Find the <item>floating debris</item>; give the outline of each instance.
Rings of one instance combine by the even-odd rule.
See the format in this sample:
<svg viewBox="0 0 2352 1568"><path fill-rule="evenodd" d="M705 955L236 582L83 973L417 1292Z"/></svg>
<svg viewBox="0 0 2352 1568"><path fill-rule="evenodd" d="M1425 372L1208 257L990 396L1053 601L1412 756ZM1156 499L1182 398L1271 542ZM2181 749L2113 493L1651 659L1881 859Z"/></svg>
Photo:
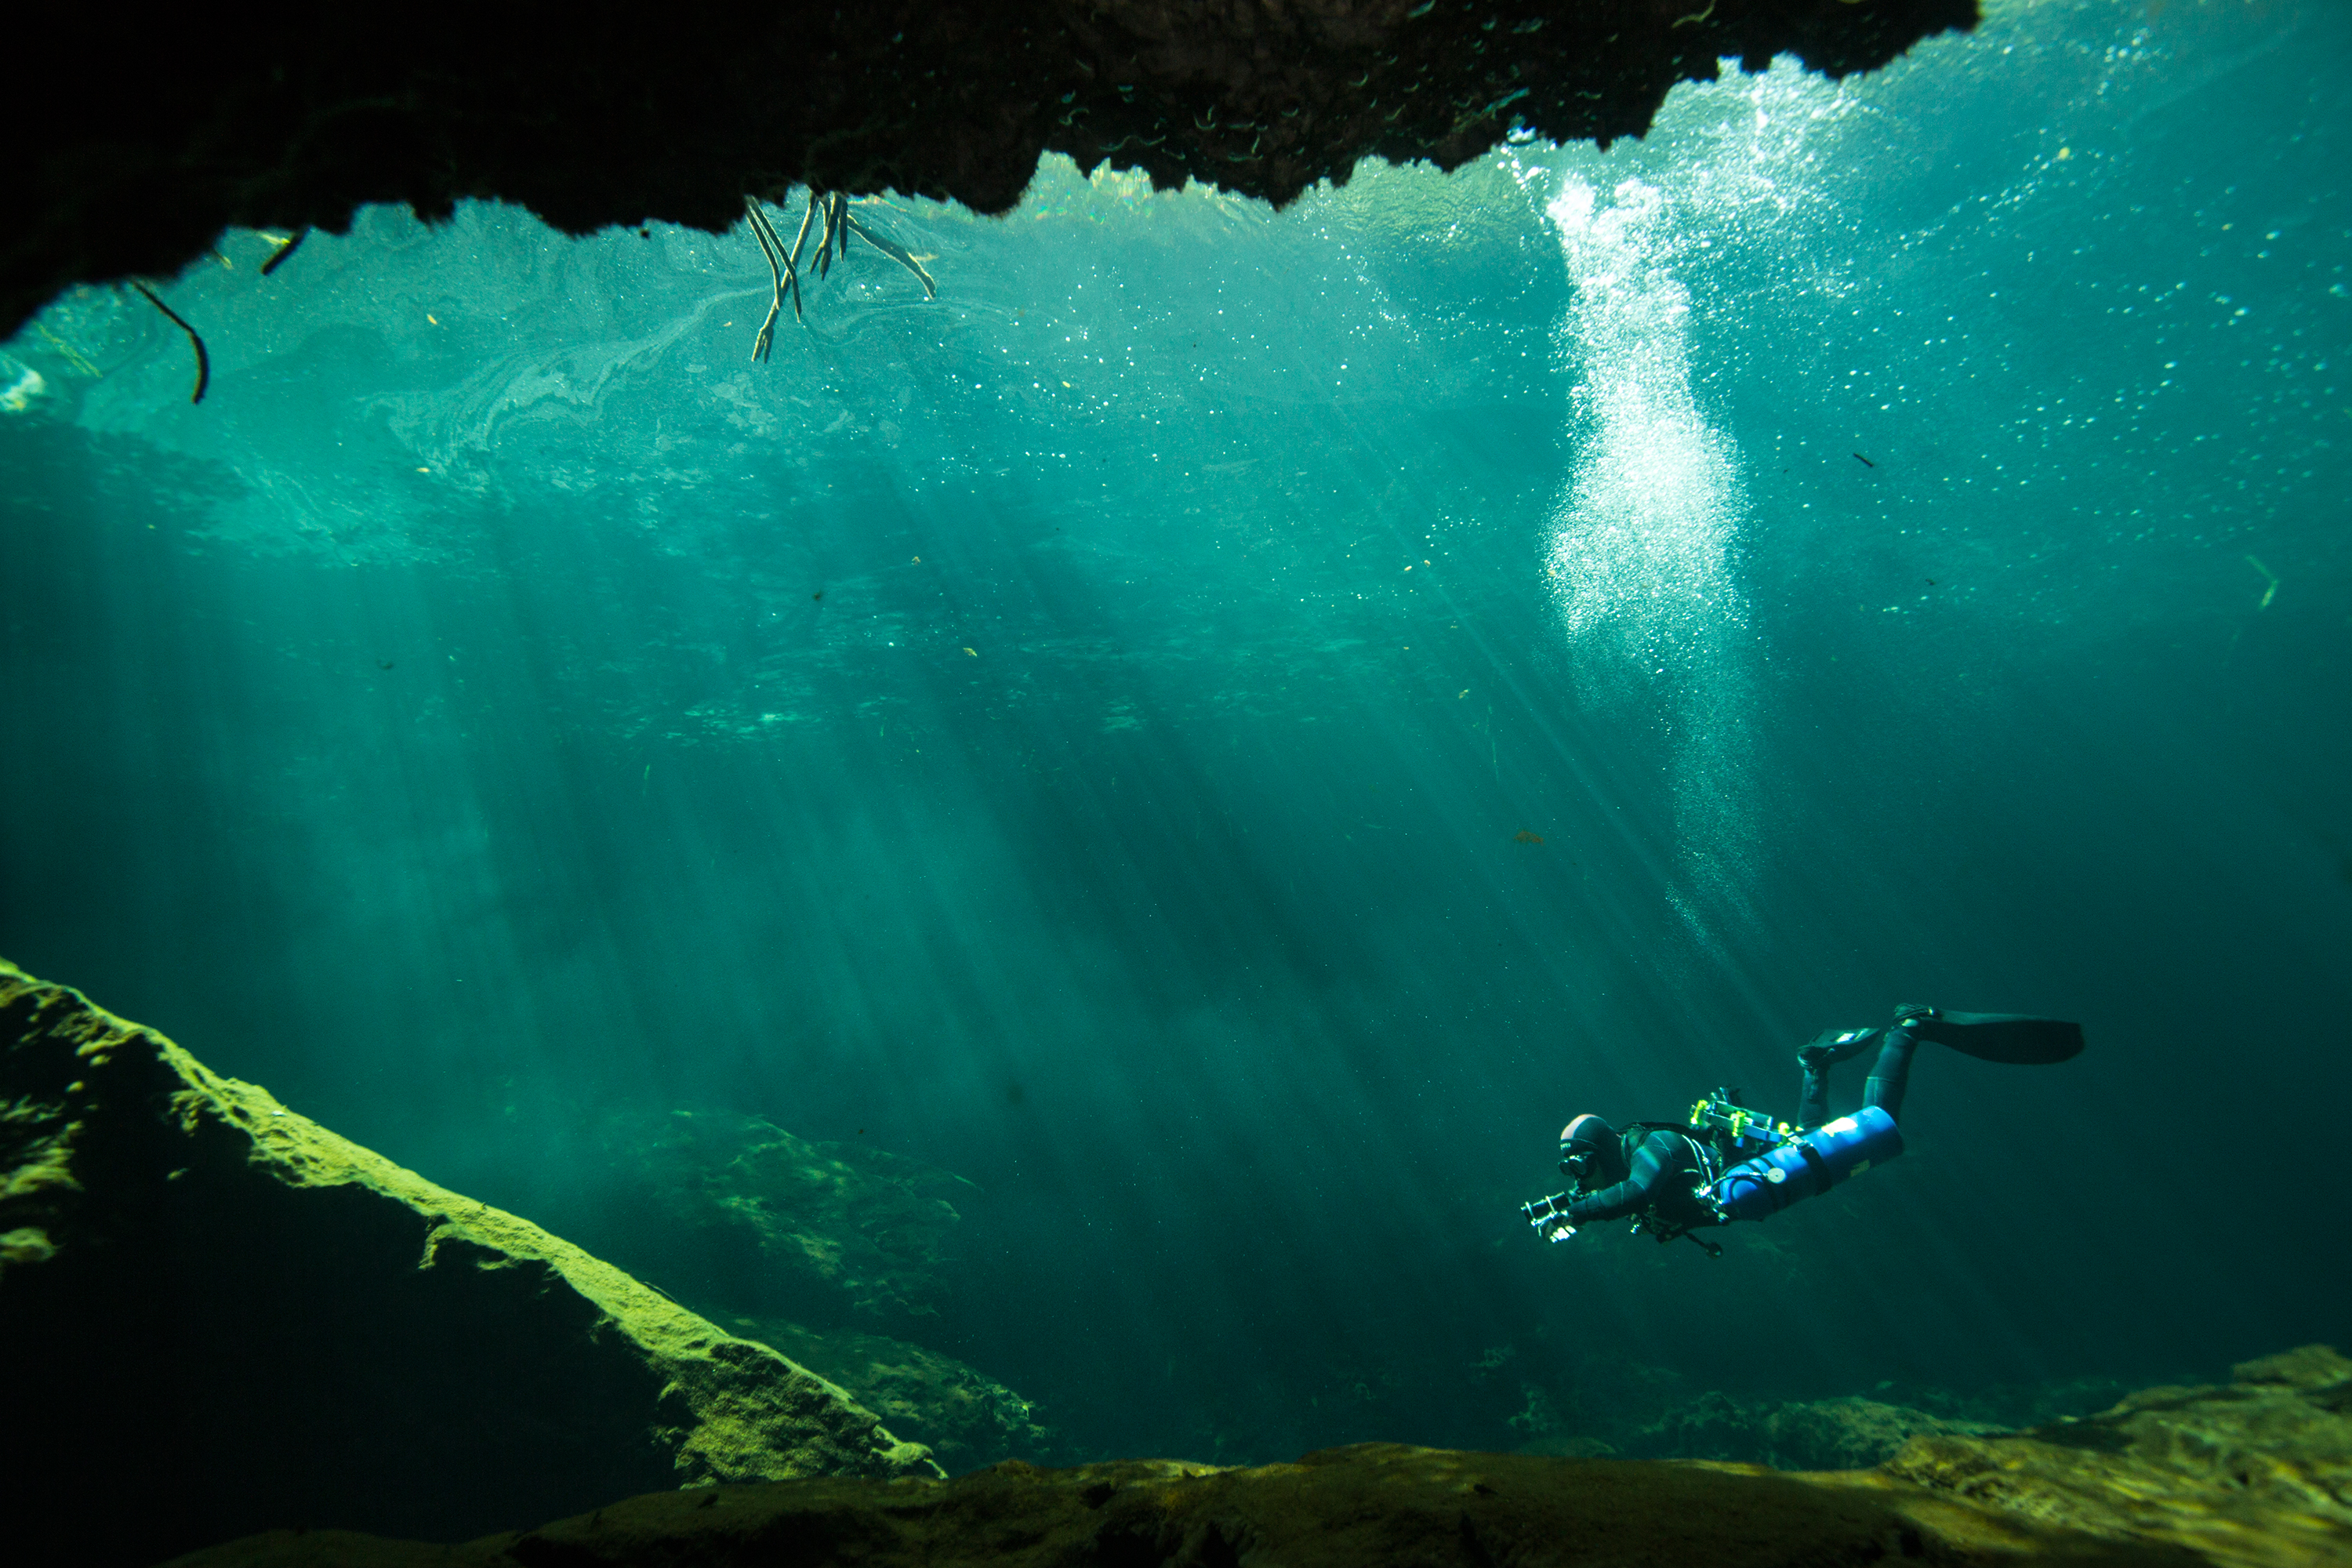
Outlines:
<svg viewBox="0 0 2352 1568"><path fill-rule="evenodd" d="M37 320L33 324L35 330L79 370L94 379L101 379L104 374L70 344L58 337L45 325Z"/></svg>
<svg viewBox="0 0 2352 1568"><path fill-rule="evenodd" d="M1514 842L1525 844L1541 844L1545 841L1541 837L1528 830L1522 829L1514 836Z"/></svg>
<svg viewBox="0 0 2352 1568"><path fill-rule="evenodd" d="M2249 554L2243 558L2266 579L2266 589L2257 607L2258 611L2268 607L2274 598L2281 581L2258 559Z"/></svg>
<svg viewBox="0 0 2352 1568"><path fill-rule="evenodd" d="M1853 456L1866 467L1874 468L1876 467L1875 463L1859 452L1853 452Z"/></svg>

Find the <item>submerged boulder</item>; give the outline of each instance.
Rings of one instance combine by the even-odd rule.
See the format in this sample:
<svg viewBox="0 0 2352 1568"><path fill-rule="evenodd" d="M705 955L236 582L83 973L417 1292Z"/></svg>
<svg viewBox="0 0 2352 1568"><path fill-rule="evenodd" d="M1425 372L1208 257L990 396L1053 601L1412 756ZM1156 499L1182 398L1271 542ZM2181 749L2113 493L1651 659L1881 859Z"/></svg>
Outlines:
<svg viewBox="0 0 2352 1568"><path fill-rule="evenodd" d="M9 1544L33 1561L138 1563L268 1526L335 1526L457 1540L659 1487L825 1475L884 1478L940 1474L921 1446L902 1442L844 1391L764 1345L737 1338L533 1224L450 1192L288 1110L263 1089L215 1074L171 1041L0 961L0 1334L11 1363L4 1465L14 1496L42 1501L38 1520L18 1509Z"/></svg>
<svg viewBox="0 0 2352 1568"><path fill-rule="evenodd" d="M2003 1429L1990 1424L1944 1418L1909 1407L1856 1397L1811 1402L1791 1402L1772 1413L1767 1426L1769 1462L1774 1468L1796 1470L1853 1469L1881 1464L1899 1451L1912 1437L1922 1435L1996 1435Z"/></svg>
<svg viewBox="0 0 2352 1568"><path fill-rule="evenodd" d="M665 1280L683 1298L765 1318L778 1317L824 1327L902 1328L936 1318L948 1292L945 1248L961 1216L957 1206L979 1190L965 1179L900 1155L810 1141L759 1118L729 1112L679 1110L659 1115L623 1114L606 1118L603 1139L618 1190L633 1194L644 1212L608 1218L613 1250L649 1278Z"/></svg>
<svg viewBox="0 0 2352 1568"><path fill-rule="evenodd" d="M1057 1440L1028 1400L979 1370L914 1340L939 1334L950 1297L952 1240L979 1189L971 1181L918 1160L861 1144L807 1140L762 1118L722 1110L607 1112L596 1121L605 1173L575 1231L603 1253L745 1338L766 1343L843 1387L902 1436L927 1445L951 1474L1009 1458L1045 1464L1057 1457Z"/></svg>
<svg viewBox="0 0 2352 1568"><path fill-rule="evenodd" d="M1914 1436L1924 1435L1986 1436L2005 1430L1990 1424L1947 1418L1909 1407L1856 1397L1774 1404L1743 1404L1714 1390L1634 1432L1627 1451L1643 1457L1722 1460L1761 1464L1780 1470L1834 1470L1869 1468L1891 1458Z"/></svg>
<svg viewBox="0 0 2352 1568"><path fill-rule="evenodd" d="M960 1473L1009 1458L1037 1464L1050 1464L1062 1456L1058 1434L1040 1420L1036 1405L1008 1387L961 1361L919 1344L856 1331L817 1332L789 1321L730 1319L736 1331L775 1348L841 1386L903 1436L928 1446L950 1473Z"/></svg>
<svg viewBox="0 0 2352 1568"><path fill-rule="evenodd" d="M2229 1385L2147 1388L2102 1413L2000 1437L1916 1437L1884 1467L1887 1475L1919 1486L2118 1541L2168 1541L2194 1548L2212 1563L2255 1564L2352 1563L2352 1363L2329 1347L2315 1345L2239 1364Z"/></svg>
<svg viewBox="0 0 2352 1568"><path fill-rule="evenodd" d="M1905 1561L1927 1564L2063 1563L2069 1568L2195 1563L2188 1555L2121 1547L1980 1510L1872 1477L1825 1481L1746 1468L1482 1454L1370 1444L1310 1454L1297 1463L1235 1470L1168 1461L1132 1461L1044 1471L1013 1461L950 1482L814 1480L638 1498L534 1530L449 1547L341 1536L324 1542L278 1531L184 1558L174 1568L296 1568L326 1563L379 1568L515 1568L859 1563L865 1568L986 1563L1004 1568L1198 1568L1253 1563L1298 1568L1471 1568L1643 1564L1758 1568Z"/></svg>
<svg viewBox="0 0 2352 1568"><path fill-rule="evenodd" d="M2352 1561L2352 1363L2321 1346L2242 1365L2230 1386L2151 1389L2101 1415L2016 1434L1921 1436L1879 1468L1788 1474L1743 1464L1477 1454L1370 1444L1311 1454L1297 1463L1243 1469L1140 1460L1044 1471L1013 1461L950 1481L818 1479L642 1497L532 1530L446 1546L358 1536L259 1535L193 1555L176 1568L298 1568L326 1563L387 1568L508 1568L856 1563L867 1568L986 1563L1014 1568L1190 1568L1256 1562L1295 1568L1477 1568L1653 1563L1727 1568L1902 1562L1987 1568L2287 1568Z"/></svg>

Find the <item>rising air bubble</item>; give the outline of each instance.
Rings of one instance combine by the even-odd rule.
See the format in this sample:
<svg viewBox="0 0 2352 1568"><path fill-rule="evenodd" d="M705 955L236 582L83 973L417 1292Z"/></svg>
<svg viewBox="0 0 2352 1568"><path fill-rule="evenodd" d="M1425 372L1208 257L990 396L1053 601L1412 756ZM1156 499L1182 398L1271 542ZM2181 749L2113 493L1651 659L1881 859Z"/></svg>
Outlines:
<svg viewBox="0 0 2352 1568"><path fill-rule="evenodd" d="M1753 683L1747 668L1747 605L1733 567L1743 500L1734 449L1700 410L1691 387L1690 293L1670 267L1676 216L1659 189L1636 179L1618 184L1605 200L1591 184L1569 175L1546 210L1558 233L1575 295L1559 339L1567 370L1578 377L1570 433L1580 453L1572 477L1555 511L1546 568L1558 616L1587 689L1652 704L1675 740L1671 772L1682 870L1691 888L1676 897L1687 918L1705 933L1700 907L1738 908L1752 834L1748 790L1748 717Z"/></svg>

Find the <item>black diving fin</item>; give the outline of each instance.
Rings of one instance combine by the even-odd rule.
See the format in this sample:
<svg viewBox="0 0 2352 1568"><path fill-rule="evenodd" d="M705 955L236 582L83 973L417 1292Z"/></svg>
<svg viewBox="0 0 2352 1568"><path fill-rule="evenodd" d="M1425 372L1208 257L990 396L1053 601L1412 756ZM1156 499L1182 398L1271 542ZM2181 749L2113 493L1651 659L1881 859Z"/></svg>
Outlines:
<svg viewBox="0 0 2352 1568"><path fill-rule="evenodd" d="M2082 1027L2076 1023L2027 1016L1942 1011L1916 1019L1911 1027L1917 1036L1981 1060L2015 1065L2044 1065L2065 1061L2081 1053L2085 1046Z"/></svg>

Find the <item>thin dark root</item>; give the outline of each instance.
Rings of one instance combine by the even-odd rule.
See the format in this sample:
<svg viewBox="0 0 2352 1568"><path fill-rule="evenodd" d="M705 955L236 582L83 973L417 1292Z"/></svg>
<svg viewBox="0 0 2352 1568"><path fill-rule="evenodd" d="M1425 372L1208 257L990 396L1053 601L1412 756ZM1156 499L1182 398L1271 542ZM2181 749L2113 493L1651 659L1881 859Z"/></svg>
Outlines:
<svg viewBox="0 0 2352 1568"><path fill-rule="evenodd" d="M749 224L772 269L773 291L771 304L754 343L752 357L755 362L765 360L772 350L773 327L782 308L788 277L794 292L796 316L798 320L797 277L793 262L783 260L782 243L765 216L757 198L749 195L744 197Z"/></svg>
<svg viewBox="0 0 2352 1568"><path fill-rule="evenodd" d="M772 270L772 299L751 351L754 361L766 361L772 348L773 331L788 289L797 321L803 310L799 268L806 242L814 228L819 238L816 258L820 279L827 275L833 259L845 258L849 236L854 233L908 269L922 284L927 298L936 298L936 281L908 249L866 226L851 210L847 197L842 194L812 192L794 239L787 249L758 198L747 193L744 202L750 226Z"/></svg>
<svg viewBox="0 0 2352 1568"><path fill-rule="evenodd" d="M267 277L280 266L300 247L310 230L306 226L296 233L291 239L278 243L280 247L259 268L260 275Z"/></svg>
<svg viewBox="0 0 2352 1568"><path fill-rule="evenodd" d="M845 229L843 240L845 256L847 233L853 232L912 272L925 289L927 299L936 298L936 282L907 248L870 229L852 213L845 212Z"/></svg>
<svg viewBox="0 0 2352 1568"><path fill-rule="evenodd" d="M164 302L142 282L133 279L132 286L160 311L179 327L187 336L195 353L197 371L194 390L190 400L192 404L200 404L208 389L210 370L208 352L203 340L193 326Z"/></svg>
<svg viewBox="0 0 2352 1568"><path fill-rule="evenodd" d="M797 279L797 270L802 250L812 223L818 212L818 198L812 193L807 210L804 214L790 252L789 259L793 278L793 299L796 321L802 319L802 306Z"/></svg>

